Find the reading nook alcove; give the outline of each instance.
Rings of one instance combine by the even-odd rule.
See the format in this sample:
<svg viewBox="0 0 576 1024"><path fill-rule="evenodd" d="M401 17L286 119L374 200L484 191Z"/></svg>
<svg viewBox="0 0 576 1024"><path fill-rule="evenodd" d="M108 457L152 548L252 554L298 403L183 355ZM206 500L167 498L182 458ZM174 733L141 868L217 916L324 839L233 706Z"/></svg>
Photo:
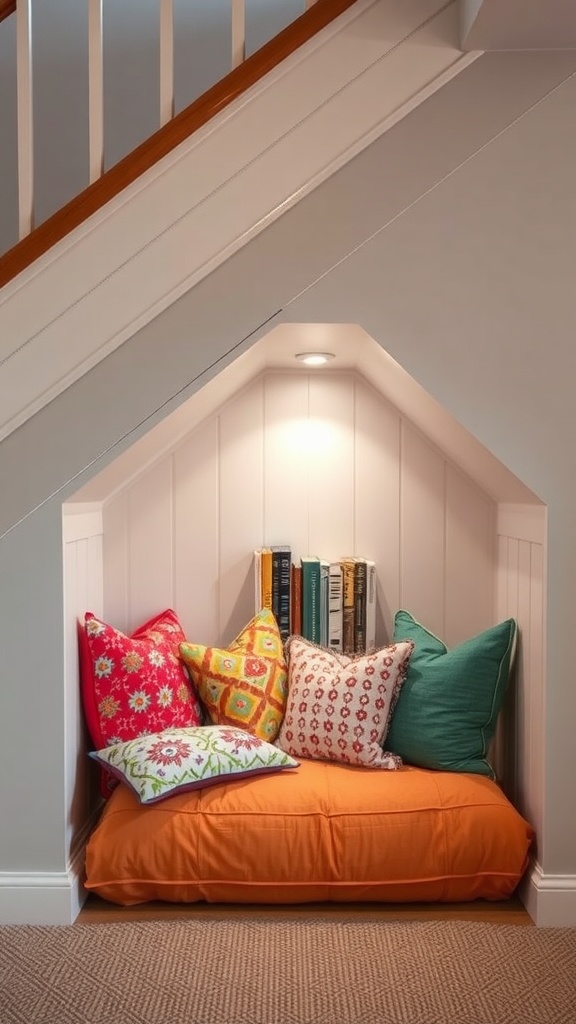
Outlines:
<svg viewBox="0 0 576 1024"><path fill-rule="evenodd" d="M66 687L73 713L82 722L78 681L77 624L88 610L128 634L164 608L175 608L187 638L199 644L227 646L254 615L254 550L264 545L290 543L294 560L314 553L331 560L358 553L375 561L377 574L376 641L381 646L391 641L396 610L406 608L451 648L510 616L518 622L519 639L513 681L500 722L494 758L506 794L527 821L537 820L541 781L533 774L535 723L542 703L545 552L545 506L425 392L363 329L355 325L279 325L95 477L63 507L66 644ZM81 726L75 783L78 834L89 831L98 804L93 765L88 759L86 733ZM325 367L308 368L295 355L310 350L328 351L334 356Z"/></svg>

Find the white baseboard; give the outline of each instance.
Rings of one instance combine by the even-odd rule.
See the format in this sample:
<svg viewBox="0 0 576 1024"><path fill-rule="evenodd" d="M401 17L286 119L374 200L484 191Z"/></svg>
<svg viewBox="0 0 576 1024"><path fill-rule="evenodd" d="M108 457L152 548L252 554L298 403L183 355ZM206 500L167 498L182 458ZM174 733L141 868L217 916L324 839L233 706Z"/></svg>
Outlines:
<svg viewBox="0 0 576 1024"><path fill-rule="evenodd" d="M73 923L80 911L87 895L83 885L84 841L77 843L77 847L66 872L0 872L0 926L11 925L68 925Z"/></svg>
<svg viewBox="0 0 576 1024"><path fill-rule="evenodd" d="M520 898L536 925L540 927L576 927L576 875L545 874L539 864L535 863L525 876L518 890Z"/></svg>
<svg viewBox="0 0 576 1024"><path fill-rule="evenodd" d="M0 926L11 925L65 925L72 924L79 912L85 897L79 879L71 879L68 873L47 873L20 872L12 874L0 873Z"/></svg>

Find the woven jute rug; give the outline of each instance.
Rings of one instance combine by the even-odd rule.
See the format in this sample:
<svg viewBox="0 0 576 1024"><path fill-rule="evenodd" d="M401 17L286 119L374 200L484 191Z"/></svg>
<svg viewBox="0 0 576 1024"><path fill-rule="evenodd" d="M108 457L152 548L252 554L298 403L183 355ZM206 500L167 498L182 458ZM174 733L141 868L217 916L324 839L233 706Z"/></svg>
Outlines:
<svg viewBox="0 0 576 1024"><path fill-rule="evenodd" d="M245 918L238 920L182 920L80 924L64 927L9 926L0 929L0 1024L389 1024L576 1024L576 929L523 927L466 922L421 922L264 920Z"/></svg>

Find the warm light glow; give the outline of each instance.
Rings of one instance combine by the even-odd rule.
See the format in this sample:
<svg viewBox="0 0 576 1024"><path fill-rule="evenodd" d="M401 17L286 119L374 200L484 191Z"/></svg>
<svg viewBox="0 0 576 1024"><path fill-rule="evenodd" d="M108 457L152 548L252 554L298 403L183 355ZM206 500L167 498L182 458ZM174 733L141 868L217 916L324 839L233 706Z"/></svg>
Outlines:
<svg viewBox="0 0 576 1024"><path fill-rule="evenodd" d="M335 357L333 353L317 352L305 352L296 354L296 359L309 366L319 366L324 364Z"/></svg>

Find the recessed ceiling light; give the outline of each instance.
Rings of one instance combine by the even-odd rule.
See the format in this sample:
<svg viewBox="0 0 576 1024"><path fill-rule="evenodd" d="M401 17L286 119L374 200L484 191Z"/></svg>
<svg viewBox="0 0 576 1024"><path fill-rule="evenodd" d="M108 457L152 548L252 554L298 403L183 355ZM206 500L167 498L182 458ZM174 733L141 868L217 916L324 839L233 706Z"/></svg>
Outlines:
<svg viewBox="0 0 576 1024"><path fill-rule="evenodd" d="M295 358L300 361L309 366L319 366L324 364L334 358L334 354L325 352L305 352L301 353L298 353Z"/></svg>

